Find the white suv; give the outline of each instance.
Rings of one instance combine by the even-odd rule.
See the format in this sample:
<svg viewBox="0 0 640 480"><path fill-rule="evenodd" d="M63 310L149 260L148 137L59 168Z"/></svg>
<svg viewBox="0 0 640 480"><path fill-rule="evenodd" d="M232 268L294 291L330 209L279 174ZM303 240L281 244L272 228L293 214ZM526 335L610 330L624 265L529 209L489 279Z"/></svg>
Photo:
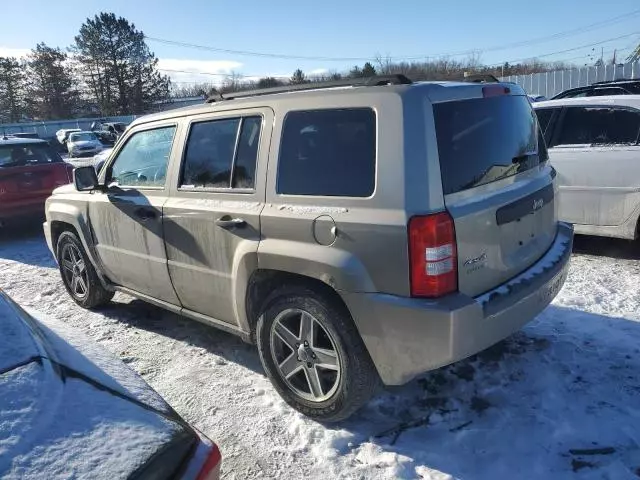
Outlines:
<svg viewBox="0 0 640 480"><path fill-rule="evenodd" d="M640 95L571 98L533 103L546 139L551 163L556 170L560 188L559 219L574 224L576 233L631 239L638 238L640 210Z"/></svg>

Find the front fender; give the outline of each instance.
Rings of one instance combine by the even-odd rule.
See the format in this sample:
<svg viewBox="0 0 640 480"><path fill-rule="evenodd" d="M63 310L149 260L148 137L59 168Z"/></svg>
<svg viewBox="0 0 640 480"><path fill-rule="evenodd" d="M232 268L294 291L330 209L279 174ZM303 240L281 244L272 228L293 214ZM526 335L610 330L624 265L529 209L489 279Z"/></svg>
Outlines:
<svg viewBox="0 0 640 480"><path fill-rule="evenodd" d="M260 242L258 253L258 268L263 269L269 269L298 274L319 280L336 290L351 292L372 292L376 291L374 284L368 272L360 260L350 252L332 247L315 244L305 243L275 239L267 239Z"/></svg>
<svg viewBox="0 0 640 480"><path fill-rule="evenodd" d="M106 288L110 288L110 283L103 273L103 270L96 251L87 217L87 205L85 201L78 205L68 202L55 201L55 197L50 197L46 203L46 214L47 222L46 226L49 230L47 237L51 239L51 249L57 262L56 247L54 243L53 233L56 221L70 225L75 229L88 257L95 269L101 281Z"/></svg>

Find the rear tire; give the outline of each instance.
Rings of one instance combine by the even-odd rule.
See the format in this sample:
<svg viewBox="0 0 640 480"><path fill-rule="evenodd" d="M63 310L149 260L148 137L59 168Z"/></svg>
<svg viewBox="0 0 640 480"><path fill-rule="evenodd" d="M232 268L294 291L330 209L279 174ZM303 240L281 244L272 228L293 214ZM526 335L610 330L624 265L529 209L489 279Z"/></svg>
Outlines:
<svg viewBox="0 0 640 480"><path fill-rule="evenodd" d="M270 296L257 324L256 339L261 361L267 375L282 398L292 407L307 416L321 422L336 422L347 418L369 401L379 387L380 379L363 342L349 314L343 305L329 296L303 286L283 286Z"/></svg>
<svg viewBox="0 0 640 480"><path fill-rule="evenodd" d="M90 309L106 304L111 300L115 292L105 289L102 284L80 241L75 233L65 230L59 237L56 250L58 263L64 286L73 300L83 308Z"/></svg>

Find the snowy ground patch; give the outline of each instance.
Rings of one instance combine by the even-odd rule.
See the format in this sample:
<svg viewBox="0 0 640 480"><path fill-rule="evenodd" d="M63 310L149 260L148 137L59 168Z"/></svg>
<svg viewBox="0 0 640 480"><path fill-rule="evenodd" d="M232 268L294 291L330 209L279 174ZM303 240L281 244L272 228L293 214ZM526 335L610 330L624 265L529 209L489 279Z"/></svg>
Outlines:
<svg viewBox="0 0 640 480"><path fill-rule="evenodd" d="M281 401L264 375L254 348L231 336L119 294L111 306L99 312L87 312L75 306L66 293L40 232L28 232L0 237L0 285L16 302L56 317L87 334L136 369L184 418L218 442L223 454L223 479L267 478L424 479L581 478L633 479L640 473L640 266L640 247L611 241L577 241L579 253L574 254L567 284L553 305L522 331L476 357L430 373L405 386L383 392L352 418L328 429L292 411Z"/></svg>

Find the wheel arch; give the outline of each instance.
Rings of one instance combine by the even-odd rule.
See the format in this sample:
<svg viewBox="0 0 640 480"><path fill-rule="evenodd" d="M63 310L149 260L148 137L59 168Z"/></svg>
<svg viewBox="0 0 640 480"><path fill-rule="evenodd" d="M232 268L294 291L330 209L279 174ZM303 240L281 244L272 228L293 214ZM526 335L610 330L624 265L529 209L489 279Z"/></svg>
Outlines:
<svg viewBox="0 0 640 480"><path fill-rule="evenodd" d="M259 269L254 271L249 280L246 292L245 301L245 306L250 333L251 341L255 344L255 335L258 319L260 314L264 309L271 293L277 288L287 285L293 285L302 286L312 290L324 296L329 299L342 309L352 318L349 309L337 291L329 285L319 279L297 273L279 270L269 269Z"/></svg>
<svg viewBox="0 0 640 480"><path fill-rule="evenodd" d="M73 233L77 236L96 271L101 282L105 288L112 289L111 283L105 276L94 247L93 238L90 227L86 221L79 208L73 205L52 203L48 205L47 214L47 219L50 226L52 250L57 261L57 245L60 235L66 231Z"/></svg>

